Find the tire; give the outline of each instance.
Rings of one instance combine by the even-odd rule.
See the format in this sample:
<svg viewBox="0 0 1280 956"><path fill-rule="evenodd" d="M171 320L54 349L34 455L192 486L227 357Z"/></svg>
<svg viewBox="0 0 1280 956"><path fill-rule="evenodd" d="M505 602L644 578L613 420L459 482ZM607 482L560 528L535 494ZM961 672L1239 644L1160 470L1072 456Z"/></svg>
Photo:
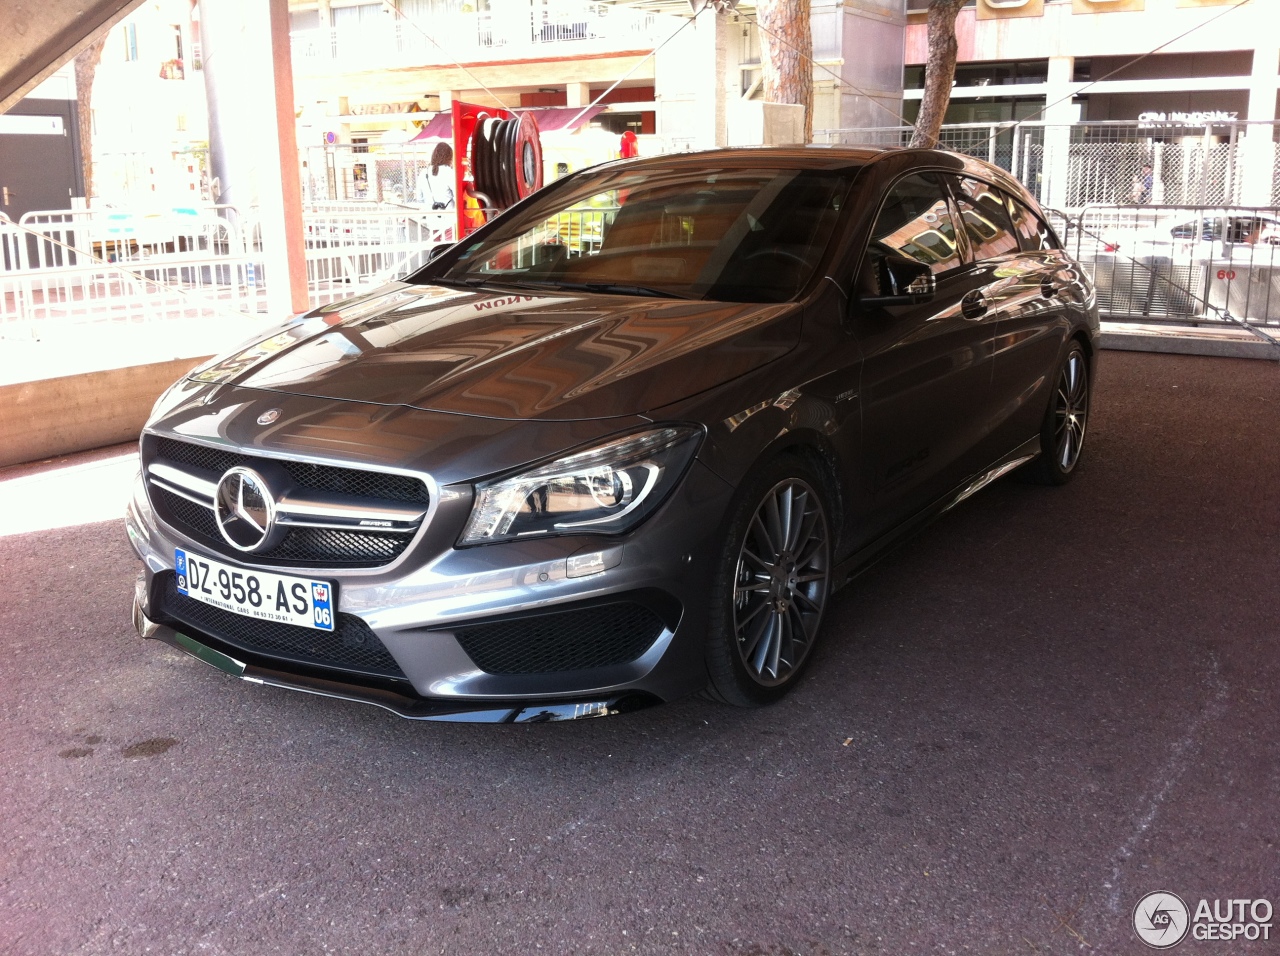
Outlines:
<svg viewBox="0 0 1280 956"><path fill-rule="evenodd" d="M1090 407L1091 385L1088 359L1080 342L1073 340L1055 374L1055 385L1042 423L1040 435L1040 456L1026 468L1026 475L1030 480L1043 485L1060 486L1069 481L1077 469L1086 437Z"/></svg>
<svg viewBox="0 0 1280 956"><path fill-rule="evenodd" d="M824 479L813 467L795 456L782 455L751 475L741 488L733 508L712 589L706 656L709 679L707 697L737 706L758 707L777 701L798 681L817 638L830 591L832 541L829 500Z"/></svg>

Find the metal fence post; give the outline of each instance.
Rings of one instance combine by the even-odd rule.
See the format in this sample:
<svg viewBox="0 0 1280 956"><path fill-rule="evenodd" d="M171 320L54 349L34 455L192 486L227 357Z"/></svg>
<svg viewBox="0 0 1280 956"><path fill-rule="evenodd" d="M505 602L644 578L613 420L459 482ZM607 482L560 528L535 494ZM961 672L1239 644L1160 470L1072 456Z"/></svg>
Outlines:
<svg viewBox="0 0 1280 956"><path fill-rule="evenodd" d="M1225 171L1224 194L1223 201L1228 204L1234 203L1236 199L1236 182L1235 167L1237 159L1238 133L1239 123L1230 123L1229 128L1229 140Z"/></svg>
<svg viewBox="0 0 1280 956"><path fill-rule="evenodd" d="M1199 195L1199 204L1204 205L1209 202L1208 193L1209 180L1211 175L1211 151L1212 129L1211 125L1205 125L1202 150L1203 154L1201 180Z"/></svg>
<svg viewBox="0 0 1280 956"><path fill-rule="evenodd" d="M1021 127L1016 125L1010 128L1011 138L1011 153L1010 172L1017 178L1019 171L1020 145L1024 131Z"/></svg>

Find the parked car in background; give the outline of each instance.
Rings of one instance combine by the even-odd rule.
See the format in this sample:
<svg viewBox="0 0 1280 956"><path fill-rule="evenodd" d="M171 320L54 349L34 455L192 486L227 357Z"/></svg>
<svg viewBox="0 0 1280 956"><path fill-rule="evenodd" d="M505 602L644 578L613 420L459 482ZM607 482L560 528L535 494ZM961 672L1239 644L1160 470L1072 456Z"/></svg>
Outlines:
<svg viewBox="0 0 1280 956"><path fill-rule="evenodd" d="M793 148L710 152L606 164L568 176L528 198L399 283L309 313L190 373L159 400L141 438L142 469L126 523L142 563L133 612L138 630L248 680L380 705L406 717L514 721L606 715L700 691L733 705L766 705L791 689L811 659L832 592L906 534L1016 467L1050 485L1074 475L1085 443L1099 330L1091 286L1022 186L1000 170L962 155L919 150ZM601 210L597 242L563 233L564 214L585 207Z"/></svg>
<svg viewBox="0 0 1280 956"><path fill-rule="evenodd" d="M1156 222L1147 224L1139 211L1127 222L1123 210L1119 215L1120 221L1100 230L1101 252L1140 258L1154 256L1179 260L1252 259L1257 255L1257 247L1275 247L1280 245L1280 219L1270 213L1259 211L1185 210L1161 214Z"/></svg>

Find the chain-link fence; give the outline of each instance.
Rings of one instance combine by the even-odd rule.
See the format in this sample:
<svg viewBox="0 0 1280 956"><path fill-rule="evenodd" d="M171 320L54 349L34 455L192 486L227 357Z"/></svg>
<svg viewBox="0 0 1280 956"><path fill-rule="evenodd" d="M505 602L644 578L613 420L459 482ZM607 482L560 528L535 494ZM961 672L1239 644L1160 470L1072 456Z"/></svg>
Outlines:
<svg viewBox="0 0 1280 956"><path fill-rule="evenodd" d="M1133 122L1103 122L1056 125L1040 122L944 125L940 133L940 147L989 161L1013 173L1044 205L1072 209L1095 203L1170 204L1280 204L1280 167L1277 163L1280 123L1222 123L1196 126L1152 125ZM815 130L815 142L895 146L907 145L914 131L912 127Z"/></svg>
<svg viewBox="0 0 1280 956"><path fill-rule="evenodd" d="M394 145L339 144L321 147L306 147L300 150L302 196L306 202L339 201L368 201L430 207L434 204L429 183L435 142Z"/></svg>

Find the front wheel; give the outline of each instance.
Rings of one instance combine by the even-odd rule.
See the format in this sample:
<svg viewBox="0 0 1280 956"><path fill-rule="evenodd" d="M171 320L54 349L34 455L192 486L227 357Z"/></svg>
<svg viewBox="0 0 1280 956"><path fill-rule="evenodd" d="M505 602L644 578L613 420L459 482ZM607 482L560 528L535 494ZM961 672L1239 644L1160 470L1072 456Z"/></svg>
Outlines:
<svg viewBox="0 0 1280 956"><path fill-rule="evenodd" d="M764 705L781 697L796 682L815 643L830 590L831 535L822 480L806 462L784 455L749 479L738 499L713 588L711 621L707 649L710 696L727 703L747 707Z"/></svg>
<svg viewBox="0 0 1280 956"><path fill-rule="evenodd" d="M1088 361L1080 342L1073 341L1058 371L1055 388L1042 423L1040 440L1041 454L1028 471L1030 477L1042 484L1061 485L1070 480L1079 462L1085 440L1090 408L1090 386Z"/></svg>

